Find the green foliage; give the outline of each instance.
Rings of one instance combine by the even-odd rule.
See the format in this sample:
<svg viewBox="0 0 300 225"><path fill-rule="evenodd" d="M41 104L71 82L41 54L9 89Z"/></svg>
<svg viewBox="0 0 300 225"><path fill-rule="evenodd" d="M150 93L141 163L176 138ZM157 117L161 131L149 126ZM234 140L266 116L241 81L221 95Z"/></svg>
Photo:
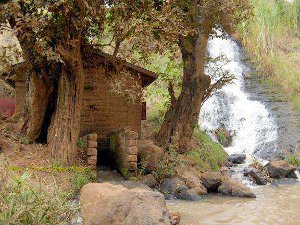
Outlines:
<svg viewBox="0 0 300 225"><path fill-rule="evenodd" d="M268 1L264 0L251 0L253 8L254 15L252 19L245 23L241 23L239 31L244 45L251 55L252 60L255 65L272 85L280 87L280 91L286 99L290 100L293 104L295 109L300 113L300 100L299 96L300 82L300 71L298 67L300 63L300 54L299 56L300 44L299 38L300 30L300 0L296 0L291 3L284 0L272 0Z"/></svg>
<svg viewBox="0 0 300 225"><path fill-rule="evenodd" d="M77 145L78 147L83 149L87 148L87 138L85 137L80 137L82 138L78 138Z"/></svg>
<svg viewBox="0 0 300 225"><path fill-rule="evenodd" d="M72 187L73 193L74 195L78 194L83 186L94 181L95 181L95 177L93 176L89 173L83 173L77 172L73 174L72 181Z"/></svg>
<svg viewBox="0 0 300 225"><path fill-rule="evenodd" d="M199 142L199 147L187 153L186 156L190 159L196 162L198 166L208 170L218 171L219 167L225 164L227 160L228 155L227 154L224 150L222 146L212 140L204 131L199 131L201 130L197 129L195 131L195 137Z"/></svg>
<svg viewBox="0 0 300 225"><path fill-rule="evenodd" d="M58 188L51 192L42 189L40 186L36 186L30 182L30 173L25 173L21 175L10 176L12 179L6 179L2 176L0 194L0 224L30 224L34 225L47 224L62 224L70 221L70 219L77 209L75 206L72 206L70 201L65 198L65 193L62 193Z"/></svg>
<svg viewBox="0 0 300 225"><path fill-rule="evenodd" d="M227 147L231 145L232 141L232 137L231 133L227 130L225 128L221 127L221 128L216 129L215 132L217 138L219 142L222 146Z"/></svg>

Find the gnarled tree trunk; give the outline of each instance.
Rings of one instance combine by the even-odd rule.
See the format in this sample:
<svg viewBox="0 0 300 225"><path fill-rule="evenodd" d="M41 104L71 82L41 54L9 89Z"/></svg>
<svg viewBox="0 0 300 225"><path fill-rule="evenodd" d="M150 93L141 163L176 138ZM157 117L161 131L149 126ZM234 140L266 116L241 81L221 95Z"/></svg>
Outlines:
<svg viewBox="0 0 300 225"><path fill-rule="evenodd" d="M171 105L165 116L164 121L157 136L157 140L158 144L165 148L168 147L172 140L172 136L178 134L179 147L178 151L181 153L185 152L189 150L189 146L193 133L194 129L198 123L200 111L204 95L209 87L211 82L210 77L204 74L205 58L209 32L204 32L194 36L190 36L180 37L179 45L181 50L183 63L184 63L182 89L179 97L176 99L172 90L170 91L171 99Z"/></svg>
<svg viewBox="0 0 300 225"><path fill-rule="evenodd" d="M75 50L77 51L70 52L70 56L63 67L61 75L58 82L58 88L56 108L53 114L48 132L48 145L52 152L53 157L58 161L69 164L74 163L77 155L77 143L80 131L80 120L84 81L84 77L83 68L80 50Z"/></svg>

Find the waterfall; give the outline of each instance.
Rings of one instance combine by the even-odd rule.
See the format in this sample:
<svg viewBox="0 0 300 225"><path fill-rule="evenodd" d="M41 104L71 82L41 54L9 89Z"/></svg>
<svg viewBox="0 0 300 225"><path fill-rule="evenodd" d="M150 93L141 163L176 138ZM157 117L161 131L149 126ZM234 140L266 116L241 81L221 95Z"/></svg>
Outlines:
<svg viewBox="0 0 300 225"><path fill-rule="evenodd" d="M215 58L222 56L221 62L222 70L227 71L235 77L233 83L227 85L217 92L209 99L205 102L202 108L199 123L201 128L210 134L214 139L214 131L222 125L225 129L234 132L232 146L225 148L228 154L239 153L243 153L247 154L247 159L255 157L255 151L270 147L270 143L274 143L277 138L277 125L265 106L260 102L251 100L249 95L245 89L245 77L248 76L251 70L241 59L242 55L239 45L233 40L229 38L225 39L214 37L209 40L208 49L208 57ZM213 81L217 80L214 69L220 61L213 61L208 63L206 73L210 75Z"/></svg>

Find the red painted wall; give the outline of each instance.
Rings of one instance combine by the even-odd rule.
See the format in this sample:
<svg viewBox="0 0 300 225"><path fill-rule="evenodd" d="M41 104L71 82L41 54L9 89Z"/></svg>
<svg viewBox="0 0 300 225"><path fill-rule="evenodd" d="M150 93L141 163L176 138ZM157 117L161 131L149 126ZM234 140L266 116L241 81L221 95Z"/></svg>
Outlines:
<svg viewBox="0 0 300 225"><path fill-rule="evenodd" d="M13 98L0 98L0 113L4 115L9 117L13 115L15 112L15 99Z"/></svg>

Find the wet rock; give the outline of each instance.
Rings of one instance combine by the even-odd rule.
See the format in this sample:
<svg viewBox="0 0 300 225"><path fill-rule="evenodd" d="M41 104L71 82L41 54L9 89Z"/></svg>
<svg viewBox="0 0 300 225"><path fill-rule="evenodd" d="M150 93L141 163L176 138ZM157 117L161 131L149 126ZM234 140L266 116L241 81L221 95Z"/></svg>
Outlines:
<svg viewBox="0 0 300 225"><path fill-rule="evenodd" d="M241 197L254 198L256 197L252 190L243 184L239 181L229 178L224 180L223 180L221 185L219 186L218 191L220 193L224 195L226 195L236 197Z"/></svg>
<svg viewBox="0 0 300 225"><path fill-rule="evenodd" d="M179 199L184 200L192 201L196 201L202 198L201 197L201 196L207 194L207 191L205 187L204 188L198 187L196 187L191 189L185 190L181 192L177 195Z"/></svg>
<svg viewBox="0 0 300 225"><path fill-rule="evenodd" d="M177 197L175 195L171 194L165 194L165 199L168 200L177 200Z"/></svg>
<svg viewBox="0 0 300 225"><path fill-rule="evenodd" d="M153 144L154 143L148 140L139 140L137 143L138 151L138 155L141 160L142 160L146 170L150 172L152 171L156 171L159 163L160 162L164 156L164 150L161 148Z"/></svg>
<svg viewBox="0 0 300 225"><path fill-rule="evenodd" d="M293 178L283 178L275 180L270 184L275 186L284 185L294 185L299 183L299 180L297 180Z"/></svg>
<svg viewBox="0 0 300 225"><path fill-rule="evenodd" d="M258 185L266 185L268 182L267 178L264 177L262 172L259 170L255 168L245 168L244 173L244 175L250 177L250 179L256 183Z"/></svg>
<svg viewBox="0 0 300 225"><path fill-rule="evenodd" d="M175 225L179 224L181 220L181 216L180 213L173 211L169 211L169 216L171 224L171 225Z"/></svg>
<svg viewBox="0 0 300 225"><path fill-rule="evenodd" d="M228 157L228 161L233 163L234 164L240 164L244 163L244 162L246 158L246 154L233 154Z"/></svg>
<svg viewBox="0 0 300 225"><path fill-rule="evenodd" d="M91 183L86 185L82 188L80 200L82 216L86 224L93 224L98 225L102 224L117 225L137 225L154 224L171 225L170 221L169 214L166 208L166 203L164 197L161 193L138 188L129 189L121 185L115 185L108 183Z"/></svg>
<svg viewBox="0 0 300 225"><path fill-rule="evenodd" d="M219 172L206 172L201 175L201 180L203 184L209 192L210 191L217 191L218 187L221 185L222 179L222 174Z"/></svg>
<svg viewBox="0 0 300 225"><path fill-rule="evenodd" d="M154 188L158 186L158 183L156 179L152 174L148 174L148 175L143 176L141 180L141 184L142 182L145 186L146 185L151 188Z"/></svg>
<svg viewBox="0 0 300 225"><path fill-rule="evenodd" d="M183 180L178 177L174 177L172 178L165 178L162 182L160 187L161 191L165 194L176 194L188 189L188 188Z"/></svg>
<svg viewBox="0 0 300 225"><path fill-rule="evenodd" d="M271 177L276 179L285 178L290 174L295 172L296 168L285 161L281 160L272 160L274 161L270 161L270 162L266 167L268 172Z"/></svg>

